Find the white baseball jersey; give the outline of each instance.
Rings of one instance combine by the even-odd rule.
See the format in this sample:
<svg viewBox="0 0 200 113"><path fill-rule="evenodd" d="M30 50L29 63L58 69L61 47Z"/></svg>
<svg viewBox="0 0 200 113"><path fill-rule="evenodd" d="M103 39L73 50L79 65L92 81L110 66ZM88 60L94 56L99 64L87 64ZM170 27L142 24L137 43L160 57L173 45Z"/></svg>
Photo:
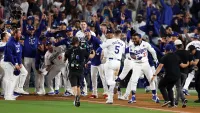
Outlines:
<svg viewBox="0 0 200 113"><path fill-rule="evenodd" d="M53 47L53 52L52 53L48 51L46 52L45 57L45 65L51 65L52 63L52 62L56 65L64 64L65 63L64 59L65 61L65 54L62 47L63 47L65 46L61 46L57 47Z"/></svg>
<svg viewBox="0 0 200 113"><path fill-rule="evenodd" d="M75 37L76 37L81 41L85 41L85 33L80 30L76 33ZM92 31L89 31L92 33L90 34L96 37L96 34Z"/></svg>
<svg viewBox="0 0 200 113"><path fill-rule="evenodd" d="M107 48L107 56L106 54L107 58L111 58L119 60L121 60L123 52L124 54L125 52L125 44L122 40L114 38L113 39L109 39L105 42L100 45L100 46L103 50Z"/></svg>
<svg viewBox="0 0 200 113"><path fill-rule="evenodd" d="M148 62L148 51L151 53L155 61L156 59L157 61L157 56L155 51L152 47L148 42L142 41L140 45L135 46L134 44L130 45L129 49L130 53L132 53L137 57L135 58L142 57L140 60L134 59L133 60L134 62L139 63Z"/></svg>
<svg viewBox="0 0 200 113"><path fill-rule="evenodd" d="M3 60L4 58L4 53L2 52L0 52L0 62L2 58ZM6 45L6 42L0 42L0 47L2 47Z"/></svg>
<svg viewBox="0 0 200 113"><path fill-rule="evenodd" d="M133 44L132 41L129 41L129 44L128 42L124 44L126 44L126 47L131 47L129 46ZM130 52L128 53L126 53L126 58L132 58L130 56Z"/></svg>
<svg viewBox="0 0 200 113"><path fill-rule="evenodd" d="M186 49L187 50L189 49L187 48L191 45L194 45L198 51L199 49L200 51L200 41L196 40L193 41L187 44Z"/></svg>
<svg viewBox="0 0 200 113"><path fill-rule="evenodd" d="M102 43L106 42L107 38L106 38L105 34L102 34L101 38L100 36L100 39ZM107 56L107 49L106 47L103 51L104 56L102 57L106 58Z"/></svg>

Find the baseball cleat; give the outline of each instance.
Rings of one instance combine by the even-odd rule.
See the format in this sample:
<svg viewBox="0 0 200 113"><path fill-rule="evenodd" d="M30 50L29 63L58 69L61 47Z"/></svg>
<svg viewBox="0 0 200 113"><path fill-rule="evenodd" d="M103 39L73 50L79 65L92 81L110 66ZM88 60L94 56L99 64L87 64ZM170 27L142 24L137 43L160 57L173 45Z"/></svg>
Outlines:
<svg viewBox="0 0 200 113"><path fill-rule="evenodd" d="M108 100L107 99L106 104L113 104L113 100Z"/></svg>
<svg viewBox="0 0 200 113"><path fill-rule="evenodd" d="M189 96L190 94L189 95L188 90L184 89L183 90L184 95Z"/></svg>
<svg viewBox="0 0 200 113"><path fill-rule="evenodd" d="M107 99L108 97L108 95L107 94L103 94L104 99Z"/></svg>
<svg viewBox="0 0 200 113"><path fill-rule="evenodd" d="M55 95L55 92L48 92L47 95Z"/></svg>
<svg viewBox="0 0 200 113"><path fill-rule="evenodd" d="M59 94L59 90L55 90L54 92L57 96Z"/></svg>
<svg viewBox="0 0 200 113"><path fill-rule="evenodd" d="M94 98L98 98L98 95L90 95L89 98L94 99Z"/></svg>
<svg viewBox="0 0 200 113"><path fill-rule="evenodd" d="M68 96L72 96L72 94L70 92L66 91L63 96L70 97Z"/></svg>
<svg viewBox="0 0 200 113"><path fill-rule="evenodd" d="M29 93L25 91L21 88L16 90L15 89L15 93L26 95L30 94Z"/></svg>
<svg viewBox="0 0 200 113"><path fill-rule="evenodd" d="M118 99L121 100L128 100L129 99L128 96L124 97L126 96L122 96Z"/></svg>
<svg viewBox="0 0 200 113"><path fill-rule="evenodd" d="M187 99L184 99L182 104L182 108L186 108L187 105L186 105L188 101Z"/></svg>
<svg viewBox="0 0 200 113"><path fill-rule="evenodd" d="M13 96L9 97L6 97L5 100L8 100L13 101L17 99Z"/></svg>
<svg viewBox="0 0 200 113"><path fill-rule="evenodd" d="M136 103L136 97L134 96L132 96L131 100L128 101L128 103Z"/></svg>
<svg viewBox="0 0 200 113"><path fill-rule="evenodd" d="M86 93L82 91L81 94L81 96L85 96L84 97L88 95Z"/></svg>
<svg viewBox="0 0 200 113"><path fill-rule="evenodd" d="M157 103L161 102L160 101L158 97L156 96L158 95L154 95L152 98L153 101Z"/></svg>
<svg viewBox="0 0 200 113"><path fill-rule="evenodd" d="M200 103L200 99L196 100L193 102L197 103Z"/></svg>
<svg viewBox="0 0 200 113"><path fill-rule="evenodd" d="M161 106L164 107L170 104L172 102L170 101L165 101L163 105Z"/></svg>

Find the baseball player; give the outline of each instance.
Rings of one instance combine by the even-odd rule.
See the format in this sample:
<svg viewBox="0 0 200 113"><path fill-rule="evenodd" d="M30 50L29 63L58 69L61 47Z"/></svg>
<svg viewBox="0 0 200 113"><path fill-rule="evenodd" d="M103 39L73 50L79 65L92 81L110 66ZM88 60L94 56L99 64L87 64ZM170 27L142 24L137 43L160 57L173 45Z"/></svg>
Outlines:
<svg viewBox="0 0 200 113"><path fill-rule="evenodd" d="M35 82L36 92L39 92L39 81L37 72L35 68L35 60L37 48L37 44L38 44L39 37L44 27L45 19L47 17L43 16L42 19L42 20L38 29L37 29L33 26L28 26L28 29L26 26L26 22L27 21L23 20L23 30L22 32L25 37L24 44L23 52L24 54L24 64L28 72L28 75L26 79L25 86L24 86L28 91L29 86L30 76L30 74L32 68L35 76Z"/></svg>
<svg viewBox="0 0 200 113"><path fill-rule="evenodd" d="M75 37L79 37L78 38L80 41L80 43L85 43L86 42L85 38L86 40L85 36L85 32L83 31L87 30L87 26L88 28L87 23L87 22L83 20L82 22L81 20L80 26L81 30L80 30L76 33ZM86 96L87 94L87 83L85 78L85 76L83 81L84 83L83 91L82 92L82 96ZM89 31L91 32L91 35L96 36L96 35L93 31Z"/></svg>
<svg viewBox="0 0 200 113"><path fill-rule="evenodd" d="M185 84L183 88L183 92L185 95L189 95L188 90L188 88L190 84L193 79L195 74L195 70L191 71L188 75L187 80L186 78ZM192 41L191 42L187 44L186 49L187 51L190 45L194 45L198 51L199 49L200 51L200 46L199 35L195 34L192 36Z"/></svg>
<svg viewBox="0 0 200 113"><path fill-rule="evenodd" d="M97 87L97 74L99 73L101 80L103 85L104 93L108 91L108 88L106 83L105 78L103 71L103 68L101 64L101 58L100 60L101 55L96 55L95 52L99 47L99 46L101 43L101 41L96 37L92 35L91 34L90 30L88 28L85 32L88 42L91 46L92 51L91 52L92 57L91 58L91 76L92 84L93 92L91 96L89 97L92 98L98 98Z"/></svg>
<svg viewBox="0 0 200 113"><path fill-rule="evenodd" d="M68 37L63 38L65 39L60 40L53 45L57 47L61 46L64 46L66 48L70 48L71 46L72 41L73 37L73 31L71 27L67 27L66 32L66 36ZM58 78L60 76L59 74L62 74L64 85L64 86L66 90L64 94L64 96L69 96L73 95L71 86L70 82L68 78L69 72L68 65L65 69L65 73L67 74L61 73L59 73L55 78L58 82L59 81ZM66 62L67 66L68 64L68 59ZM59 85L61 84L56 84ZM57 87L59 90L58 86ZM55 88L56 90L56 87Z"/></svg>
<svg viewBox="0 0 200 113"><path fill-rule="evenodd" d="M7 43L10 36L11 35L7 32L3 32L1 35L1 38L0 47L5 47L6 43ZM4 71L2 67L1 67L1 63L0 65L0 79L2 82L1 81L2 85L2 88L1 95L4 95L4 84L2 79L4 75ZM4 52L0 52L0 64L1 62L1 60L4 59Z"/></svg>
<svg viewBox="0 0 200 113"><path fill-rule="evenodd" d="M106 103L108 104L112 104L113 102L114 89L116 84L115 80L115 76L117 76L120 68L122 55L125 51L125 44L121 39L120 41L120 37L114 37L113 33L111 29L109 29L108 32L112 37L105 42L101 44L99 48L97 49L97 53L98 55L101 51L102 50L106 48L108 49L107 54L107 59L105 65L104 63L105 72L105 76L107 85L109 85L108 97ZM116 34L120 34L122 32L120 31L116 31Z"/></svg>
<svg viewBox="0 0 200 113"><path fill-rule="evenodd" d="M44 45L42 41L39 41L38 44L38 48L35 61L35 66L37 67L35 67L38 73L39 85L39 91L35 93L39 94L37 95L42 95L46 94L44 86L44 78L47 73L46 68L44 62L44 58L46 51L45 45Z"/></svg>
<svg viewBox="0 0 200 113"><path fill-rule="evenodd" d="M139 77L143 74L146 76L150 84L152 91L152 100L156 102L157 103L159 103L159 98L157 96L155 83L154 81L150 83L153 73L149 64L148 59L148 51L152 54L155 63L158 63L156 53L154 49L153 49L149 43L142 41L141 36L141 35L136 33L132 35L132 40L133 44L129 46L129 48L130 54L134 64L133 65L133 72L130 80L131 82L132 98L127 102L130 103L134 103L136 102L136 98L135 96L136 92L136 88Z"/></svg>
<svg viewBox="0 0 200 113"><path fill-rule="evenodd" d="M67 66L64 56L64 50L67 49L63 46L55 47L54 48L50 42L48 42L48 50L45 55L45 64L47 68L48 72L47 83L48 81L48 86L50 90L48 93L50 95L54 95L55 93L53 88L53 84L52 81L55 77L55 76L61 72L64 74L62 75L66 75L65 70L66 66Z"/></svg>
<svg viewBox="0 0 200 113"><path fill-rule="evenodd" d="M17 28L14 32L13 37L11 37L9 41L7 43L5 47L4 54L4 61L2 63L2 67L4 70L5 74L3 80L5 90L4 92L4 96L5 100L14 100L17 98L13 96L14 89L16 85L17 79L23 74L27 74L27 72L22 64L22 50L21 46L19 42L21 35L21 31L18 29ZM23 91L23 87L19 87L17 88L21 88L20 91Z"/></svg>

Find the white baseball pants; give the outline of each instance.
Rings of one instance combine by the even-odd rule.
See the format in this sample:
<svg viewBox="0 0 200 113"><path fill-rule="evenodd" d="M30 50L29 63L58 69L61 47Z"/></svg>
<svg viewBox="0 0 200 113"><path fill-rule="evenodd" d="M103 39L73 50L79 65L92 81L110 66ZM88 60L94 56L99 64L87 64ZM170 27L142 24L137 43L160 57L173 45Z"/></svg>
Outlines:
<svg viewBox="0 0 200 113"><path fill-rule="evenodd" d="M102 64L98 66L95 66L91 65L91 77L92 83L93 93L91 94L95 95L99 94L97 92L97 77L98 73L99 73L102 83L104 91L104 93L107 93L108 92L108 88L106 83L105 76L103 72L103 64Z"/></svg>
<svg viewBox="0 0 200 113"><path fill-rule="evenodd" d="M39 90L39 80L38 76L39 76L35 68L35 58L32 58L24 57L24 65L27 71L28 71L28 75L27 75L24 87L27 91L29 87L30 77L31 70L32 68L35 76L35 84L36 92L40 91Z"/></svg>
<svg viewBox="0 0 200 113"><path fill-rule="evenodd" d="M194 69L191 73L189 73L187 78L185 82L185 84L183 88L184 89L188 90L190 84L194 77L195 73Z"/></svg>

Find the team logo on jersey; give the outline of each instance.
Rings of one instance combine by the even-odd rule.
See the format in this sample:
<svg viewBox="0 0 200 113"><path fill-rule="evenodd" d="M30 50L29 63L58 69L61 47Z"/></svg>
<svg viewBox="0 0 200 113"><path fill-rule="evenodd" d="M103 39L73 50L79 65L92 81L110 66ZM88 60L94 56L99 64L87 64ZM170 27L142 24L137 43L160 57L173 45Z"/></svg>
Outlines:
<svg viewBox="0 0 200 113"><path fill-rule="evenodd" d="M35 37L31 38L30 36L29 40L29 44L32 45L34 45L36 41L36 38Z"/></svg>
<svg viewBox="0 0 200 113"><path fill-rule="evenodd" d="M58 59L61 60L62 58L62 56L58 56Z"/></svg>

